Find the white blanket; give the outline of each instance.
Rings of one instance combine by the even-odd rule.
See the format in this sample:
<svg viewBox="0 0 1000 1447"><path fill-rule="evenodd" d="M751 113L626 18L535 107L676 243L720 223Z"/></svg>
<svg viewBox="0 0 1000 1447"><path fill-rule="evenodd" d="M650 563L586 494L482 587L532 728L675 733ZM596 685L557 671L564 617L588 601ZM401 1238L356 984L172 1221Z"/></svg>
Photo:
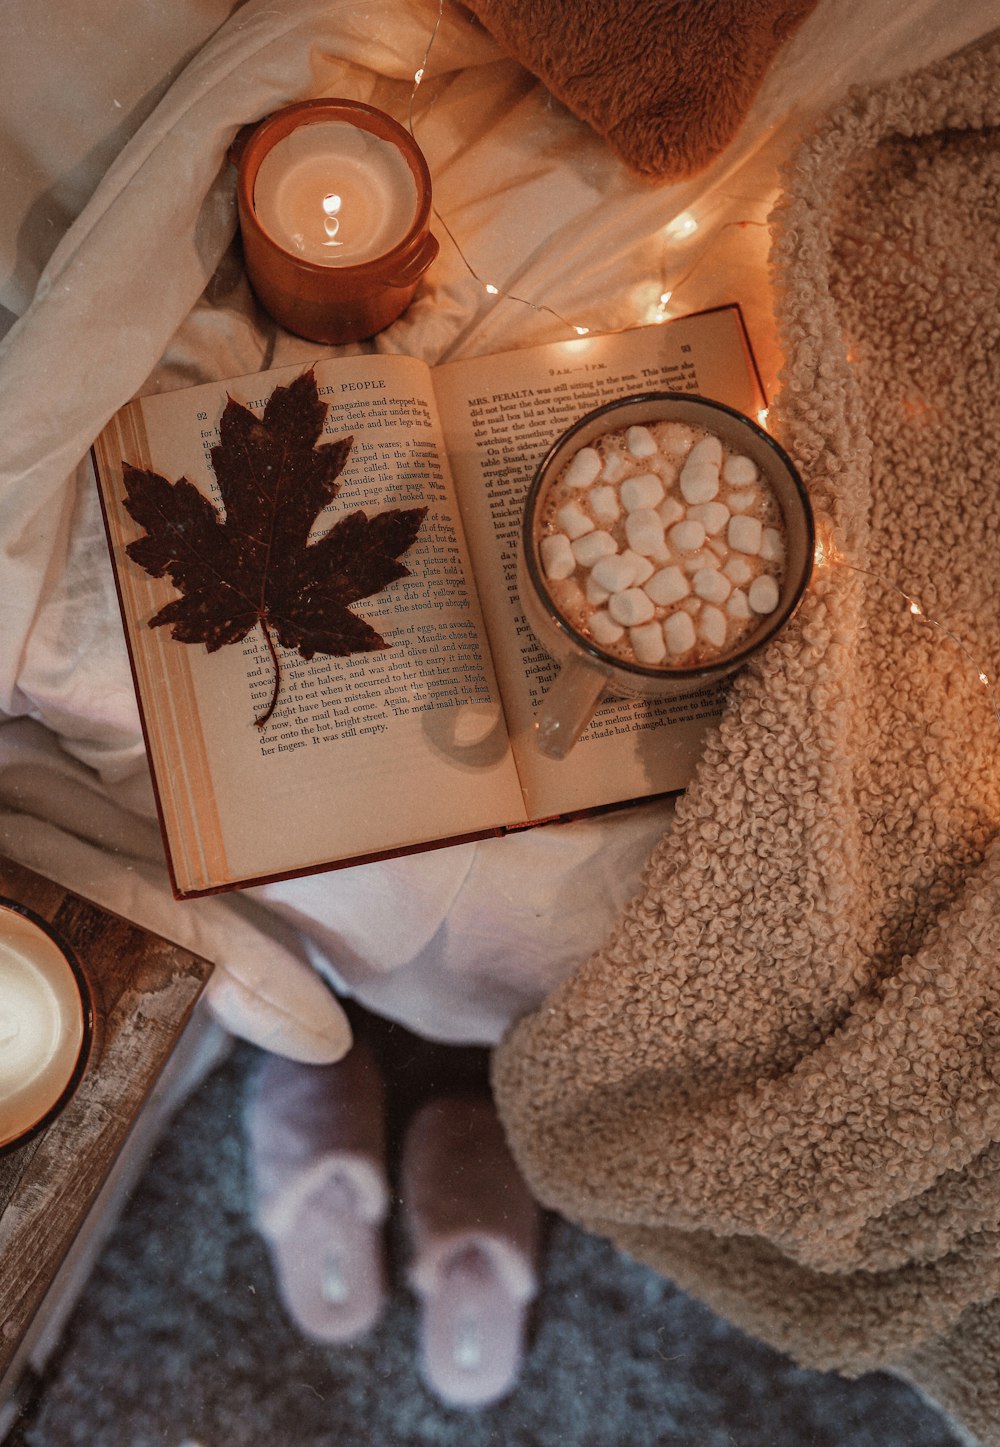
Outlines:
<svg viewBox="0 0 1000 1447"><path fill-rule="evenodd" d="M599 331L652 321L663 293L673 290L667 314L732 300L742 303L769 387L779 368L769 324L765 220L775 195L777 166L808 122L850 85L909 70L976 38L997 23L995 0L881 0L868 6L823 0L774 66L739 137L707 174L685 185L654 187L639 181L450 1L425 0L177 0L166 8L157 0L51 0L11 26L0 62L0 304L14 321L0 347L0 849L218 962L209 1002L230 1030L301 1059L336 1059L350 1035L328 984L432 1038L490 1043L593 951L636 886L648 850L669 825L669 805L649 805L601 820L570 824L184 904L169 897L127 659L86 450L109 416L133 395L330 353L276 330L254 305L234 247L234 178L225 153L236 128L283 103L310 95L339 94L371 102L412 123L432 171L441 253L407 314L363 350L411 353L433 362L566 337L564 317ZM686 212L696 228L670 224Z"/></svg>

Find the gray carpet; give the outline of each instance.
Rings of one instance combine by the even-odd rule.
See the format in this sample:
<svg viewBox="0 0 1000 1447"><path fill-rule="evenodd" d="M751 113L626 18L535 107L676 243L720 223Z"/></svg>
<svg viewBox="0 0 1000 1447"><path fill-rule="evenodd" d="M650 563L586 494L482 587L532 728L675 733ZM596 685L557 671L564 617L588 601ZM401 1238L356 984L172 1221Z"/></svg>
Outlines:
<svg viewBox="0 0 1000 1447"><path fill-rule="evenodd" d="M260 1057L242 1045L187 1103L159 1148L94 1274L41 1389L9 1441L20 1447L351 1447L488 1447L837 1447L959 1447L943 1418L902 1384L882 1375L853 1382L799 1370L786 1359L743 1336L651 1272L560 1220L547 1220L541 1291L523 1375L512 1397L475 1414L445 1409L423 1388L415 1364L417 1313L403 1281L404 1246L398 1220L389 1228L396 1287L387 1315L368 1340L347 1349L319 1348L301 1339L284 1319L272 1289L267 1255L251 1224L240 1120L244 1087ZM412 1105L429 1091L480 1085L485 1077L483 1052L443 1050L380 1026L378 1044L391 1081L393 1151Z"/></svg>

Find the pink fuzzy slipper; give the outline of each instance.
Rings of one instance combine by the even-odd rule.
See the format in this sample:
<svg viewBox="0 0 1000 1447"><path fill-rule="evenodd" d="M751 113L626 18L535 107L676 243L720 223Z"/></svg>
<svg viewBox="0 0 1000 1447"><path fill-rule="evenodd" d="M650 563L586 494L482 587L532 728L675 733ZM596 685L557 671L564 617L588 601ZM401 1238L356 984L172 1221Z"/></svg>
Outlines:
<svg viewBox="0 0 1000 1447"><path fill-rule="evenodd" d="M305 1334L324 1343L346 1343L366 1333L380 1317L387 1292L382 1225L388 1210L389 1196L384 1163L384 1085L372 1054L364 1043L356 1043L342 1060L330 1066L305 1065L275 1056L267 1057L253 1084L246 1117L255 1194L257 1226L270 1248L280 1294L290 1317Z"/></svg>
<svg viewBox="0 0 1000 1447"><path fill-rule="evenodd" d="M421 1300L421 1370L430 1388L445 1404L469 1408L484 1406L506 1395L514 1386L521 1366L528 1307L537 1290L536 1264L540 1214L508 1151L498 1119L490 1101L472 1098L434 1100L419 1111L407 1132L402 1163L403 1202L413 1254L409 1270L410 1285Z"/></svg>

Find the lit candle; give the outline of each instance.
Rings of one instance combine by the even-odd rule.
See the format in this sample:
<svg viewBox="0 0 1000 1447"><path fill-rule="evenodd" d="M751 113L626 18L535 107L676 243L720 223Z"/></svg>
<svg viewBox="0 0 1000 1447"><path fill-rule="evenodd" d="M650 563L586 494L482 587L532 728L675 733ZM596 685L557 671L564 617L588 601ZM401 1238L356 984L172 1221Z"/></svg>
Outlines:
<svg viewBox="0 0 1000 1447"><path fill-rule="evenodd" d="M327 98L299 102L280 110L237 135L230 153L237 167L237 196L244 258L250 282L263 306L286 328L312 340L338 344L372 337L404 313L422 276L437 254L438 244L429 229L431 186L427 163L411 134L384 112L360 102Z"/></svg>
<svg viewBox="0 0 1000 1447"><path fill-rule="evenodd" d="M59 945L41 926L15 909L0 905L0 1146L10 1144L42 1122L63 1098L73 1080L89 1039L89 1016L77 975Z"/></svg>
<svg viewBox="0 0 1000 1447"><path fill-rule="evenodd" d="M324 121L299 127L274 144L261 161L254 184L253 203L259 224L280 245L313 262L328 266L353 265L380 257L402 241L413 224L417 208L417 188L408 163L398 147L368 131L342 121Z"/></svg>

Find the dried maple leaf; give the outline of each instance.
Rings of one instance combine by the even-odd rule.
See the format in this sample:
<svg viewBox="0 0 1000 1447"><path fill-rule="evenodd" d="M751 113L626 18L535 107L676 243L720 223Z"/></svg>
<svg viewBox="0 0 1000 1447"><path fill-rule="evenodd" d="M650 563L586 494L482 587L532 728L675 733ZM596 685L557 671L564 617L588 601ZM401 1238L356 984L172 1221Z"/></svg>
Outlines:
<svg viewBox="0 0 1000 1447"><path fill-rule="evenodd" d="M410 573L397 557L413 543L427 508L394 509L369 517L357 510L342 518L318 541L308 542L310 530L321 509L334 498L353 438L318 444L326 414L310 371L287 386L274 388L261 419L230 397L222 415L219 444L211 450L211 462L221 493L225 516L185 477L173 484L157 473L124 463L125 507L146 534L127 546L128 555L156 579L168 575L181 594L149 620L150 628L170 623L172 636L183 643L204 643L209 652L241 640L259 623L274 662L274 687L269 707L255 722L261 728L272 714L280 689L281 667L274 640L310 660L316 652L339 656L386 648L385 640L348 606Z"/></svg>

